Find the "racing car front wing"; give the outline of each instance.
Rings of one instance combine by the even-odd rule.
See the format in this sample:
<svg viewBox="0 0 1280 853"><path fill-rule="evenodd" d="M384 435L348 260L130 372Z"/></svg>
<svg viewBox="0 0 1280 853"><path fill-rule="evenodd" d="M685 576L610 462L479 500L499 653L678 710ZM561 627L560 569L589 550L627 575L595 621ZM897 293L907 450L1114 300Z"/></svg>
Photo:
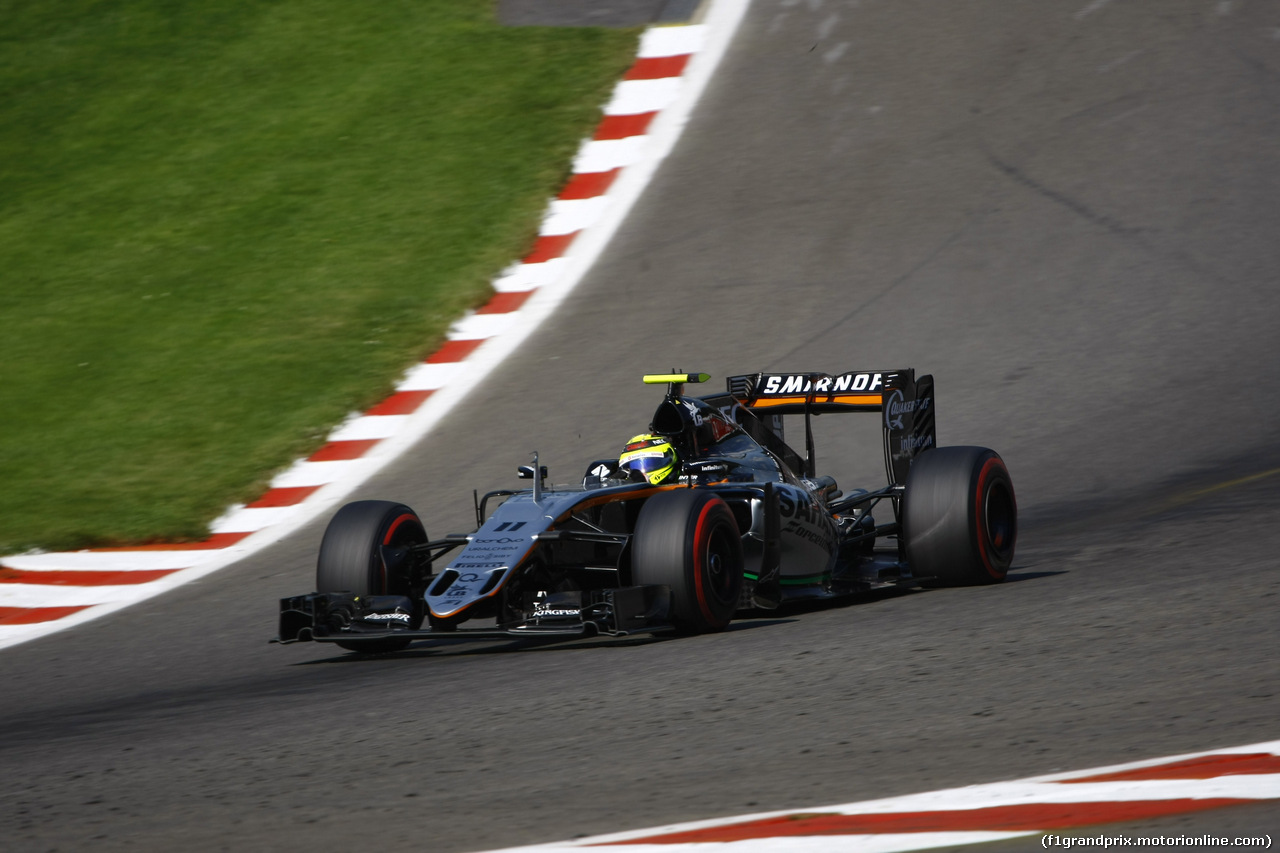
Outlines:
<svg viewBox="0 0 1280 853"><path fill-rule="evenodd" d="M334 642L373 641L393 638L410 639L477 639L539 636L565 639L601 635L616 636L672 630L669 617L671 594L668 586L649 585L574 592L538 593L530 599L520 620L487 628L445 630L414 626L414 605L408 597L391 595L361 596L348 593L316 593L280 599L279 636L272 641L283 644L305 641Z"/></svg>

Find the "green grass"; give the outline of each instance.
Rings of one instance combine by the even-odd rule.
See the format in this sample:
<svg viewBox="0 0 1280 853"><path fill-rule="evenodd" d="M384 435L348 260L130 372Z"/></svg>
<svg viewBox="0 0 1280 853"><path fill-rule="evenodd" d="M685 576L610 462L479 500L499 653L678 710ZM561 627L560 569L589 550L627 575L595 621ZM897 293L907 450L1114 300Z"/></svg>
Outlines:
<svg viewBox="0 0 1280 853"><path fill-rule="evenodd" d="M436 347L452 318L485 300L494 274L528 250L544 206L565 178L579 141L590 133L613 84L634 57L636 33L591 29L502 28L493 19L489 0L204 0L33 0L0 2L0 552L199 538L225 506L260 495L273 472L319 445L333 424L385 396L404 369Z"/></svg>

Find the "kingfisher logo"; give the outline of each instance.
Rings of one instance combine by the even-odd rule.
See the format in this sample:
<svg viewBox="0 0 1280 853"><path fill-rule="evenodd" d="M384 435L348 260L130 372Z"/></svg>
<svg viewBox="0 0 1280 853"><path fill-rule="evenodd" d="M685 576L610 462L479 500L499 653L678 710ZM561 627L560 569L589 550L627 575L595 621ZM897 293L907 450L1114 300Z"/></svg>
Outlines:
<svg viewBox="0 0 1280 853"><path fill-rule="evenodd" d="M374 613L366 614L360 618L364 621L369 621L398 622L409 623L411 619L410 614L397 611L390 613Z"/></svg>
<svg viewBox="0 0 1280 853"><path fill-rule="evenodd" d="M576 609L558 608L549 606L539 602L535 602L535 610L531 617L535 619L544 618L556 618L579 617L582 611Z"/></svg>

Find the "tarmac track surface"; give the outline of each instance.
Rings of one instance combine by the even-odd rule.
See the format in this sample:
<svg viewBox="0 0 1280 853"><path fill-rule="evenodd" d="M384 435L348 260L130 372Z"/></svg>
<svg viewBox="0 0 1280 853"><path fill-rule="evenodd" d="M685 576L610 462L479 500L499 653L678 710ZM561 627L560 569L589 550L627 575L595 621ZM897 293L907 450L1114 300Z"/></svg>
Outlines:
<svg viewBox="0 0 1280 853"><path fill-rule="evenodd" d="M989 445L1003 453L1015 480L1023 520L1016 571L1002 587L921 592L739 621L721 635L674 640L648 638L519 648L504 643L426 644L398 656L364 660L315 645L270 647L277 597L310 589L320 524L248 561L128 611L0 654L0 803L5 849L335 849L349 847L469 851L721 815L893 795L1273 739L1278 729L1280 452L1276 452L1280 163L1280 6L1261 2L792 2L756 2L685 135L601 262L563 309L395 471L362 492L415 505L435 534L470 529L470 489L506 487L534 448L561 483L644 427L658 399L638 374L675 367L714 373L911 367L936 375L940 442ZM821 419L818 461L847 487L880 481L877 419ZM1122 829L1243 834L1280 830L1280 809L1267 803Z"/></svg>

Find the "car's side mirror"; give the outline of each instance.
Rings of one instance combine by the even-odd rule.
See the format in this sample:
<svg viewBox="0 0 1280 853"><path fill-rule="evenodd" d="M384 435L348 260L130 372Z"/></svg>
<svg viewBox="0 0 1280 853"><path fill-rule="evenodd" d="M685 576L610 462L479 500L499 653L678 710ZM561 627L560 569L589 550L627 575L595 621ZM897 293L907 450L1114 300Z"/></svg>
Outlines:
<svg viewBox="0 0 1280 853"><path fill-rule="evenodd" d="M519 479L534 479L534 466L530 465L518 466L517 473ZM545 480L548 475L548 471L547 466L539 466L541 479Z"/></svg>

